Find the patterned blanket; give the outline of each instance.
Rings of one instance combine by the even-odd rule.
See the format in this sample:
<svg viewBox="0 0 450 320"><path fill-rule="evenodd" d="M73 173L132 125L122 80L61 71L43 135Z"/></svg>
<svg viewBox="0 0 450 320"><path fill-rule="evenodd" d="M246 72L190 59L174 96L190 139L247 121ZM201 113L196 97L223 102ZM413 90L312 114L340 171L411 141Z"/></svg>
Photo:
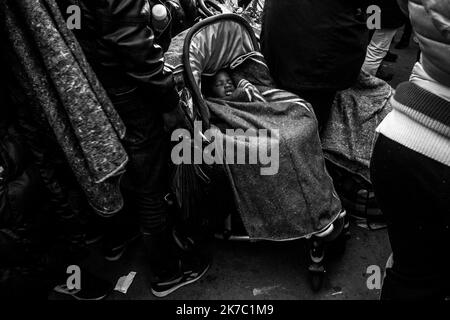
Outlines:
<svg viewBox="0 0 450 320"><path fill-rule="evenodd" d="M258 90L248 90L244 95L234 95L227 99L208 99L208 106L211 112L211 123L221 129L220 133L216 133L226 145L234 145L236 150L245 150L247 163L238 163L238 154L229 155L230 149L224 147L225 170L233 190L235 202L246 229L252 239L283 240L299 238L318 232L334 221L340 213L341 203L335 191L330 177L326 171L315 119L310 106L305 101L290 93L273 88L267 69L262 59L256 56L247 59L233 68L232 75L234 82L243 84L248 89L254 87ZM268 164L263 162L249 163L250 152L262 149L267 152L270 144L271 164L279 169L267 175L262 174L262 167L267 169ZM245 133L252 129L260 139L250 139ZM259 134L261 129L267 130L267 136ZM226 129L233 129L234 133L230 135ZM251 99L245 97L250 93Z"/></svg>
<svg viewBox="0 0 450 320"><path fill-rule="evenodd" d="M319 232L330 224L338 217L341 210L341 203L335 191L331 178L325 168L325 161L318 134L317 123L310 105L293 94L276 88L261 54L255 51L246 53L227 64L231 69L231 75L235 84L240 86L235 95L228 99L206 99L213 128L212 132L217 141L234 146L236 150L244 150L245 157L249 159L250 151L271 145L278 145L278 150L270 149L275 153L265 152L272 159L271 163L245 161L240 163L237 154L232 154L228 148L223 148L224 171L232 192L235 204L247 232L252 239L287 240L299 238ZM186 87L197 84L187 84L182 57L185 36L186 31L173 39L166 56L166 64L174 73L176 82L180 90L186 91ZM258 133L267 129L267 138L260 134L260 139L250 139L246 134L251 130ZM277 169L267 176L262 173L262 169L270 168L270 164ZM190 113L196 119L199 115L192 112L192 101L188 102ZM233 130L233 135L227 134L226 129Z"/></svg>
<svg viewBox="0 0 450 320"><path fill-rule="evenodd" d="M43 117L54 132L55 137L86 196L91 205L102 215L109 215L119 210L124 204L119 189L119 178L125 167L128 157L120 141L125 136L125 127L88 64L77 41L69 30L54 0L1 0L0 5L0 23L7 35L6 47L15 54L17 63L13 68L33 109Z"/></svg>
<svg viewBox="0 0 450 320"><path fill-rule="evenodd" d="M329 121L321 136L322 143L325 156L331 162L350 173L359 177L370 183L370 176L369 167L376 136L376 128L384 118L391 110L388 100L394 94L394 90L389 84L382 80L363 72L361 72L357 82L353 87L338 93L334 101Z"/></svg>

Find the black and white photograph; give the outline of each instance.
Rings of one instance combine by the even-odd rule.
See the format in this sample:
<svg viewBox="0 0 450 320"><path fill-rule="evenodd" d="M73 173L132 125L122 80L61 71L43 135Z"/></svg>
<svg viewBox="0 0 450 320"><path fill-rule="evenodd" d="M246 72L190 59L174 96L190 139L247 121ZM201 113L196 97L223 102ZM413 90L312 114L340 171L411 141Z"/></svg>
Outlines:
<svg viewBox="0 0 450 320"><path fill-rule="evenodd" d="M146 300L166 316L182 319L272 318L298 309L297 301L450 301L450 0L0 0L0 300L33 301Z"/></svg>

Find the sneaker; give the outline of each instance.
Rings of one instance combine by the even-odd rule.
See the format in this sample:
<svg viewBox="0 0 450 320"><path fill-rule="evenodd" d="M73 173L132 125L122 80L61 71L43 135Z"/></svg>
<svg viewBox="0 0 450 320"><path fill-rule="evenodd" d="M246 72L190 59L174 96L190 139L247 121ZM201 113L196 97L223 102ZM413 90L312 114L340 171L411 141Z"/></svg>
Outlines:
<svg viewBox="0 0 450 320"><path fill-rule="evenodd" d="M206 274L210 267L209 262L199 260L195 265L187 266L183 266L180 259L180 266L181 272L174 276L151 283L151 291L153 295L160 298L164 297L172 293L182 287L195 282L202 278Z"/></svg>
<svg viewBox="0 0 450 320"><path fill-rule="evenodd" d="M97 277L86 271L82 270L80 277L81 285L79 289L69 289L65 283L56 286L53 290L58 293L68 295L78 300L101 300L107 297L107 296L112 290L112 284L107 281Z"/></svg>
<svg viewBox="0 0 450 320"><path fill-rule="evenodd" d="M124 253L128 246L138 239L140 236L139 232L138 234L133 234L125 239L117 239L117 238L105 240L104 251L104 256L106 260L111 261L116 261L120 259Z"/></svg>

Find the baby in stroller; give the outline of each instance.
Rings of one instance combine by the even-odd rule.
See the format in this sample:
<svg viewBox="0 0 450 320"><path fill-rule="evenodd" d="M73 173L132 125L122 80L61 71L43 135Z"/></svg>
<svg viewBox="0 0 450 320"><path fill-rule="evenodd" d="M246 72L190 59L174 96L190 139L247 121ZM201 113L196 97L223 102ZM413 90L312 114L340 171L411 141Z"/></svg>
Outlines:
<svg viewBox="0 0 450 320"><path fill-rule="evenodd" d="M250 102L260 101L261 102L266 102L259 90L255 86L245 79L241 79L236 86L230 74L229 70L225 69L221 69L213 77L203 77L202 81L205 85L203 92L206 98L211 98L222 99L231 101Z"/></svg>
<svg viewBox="0 0 450 320"><path fill-rule="evenodd" d="M227 69L221 69L210 79L205 77L204 81L205 85L204 93L206 97L215 98L225 98L230 96L236 91L236 87Z"/></svg>
<svg viewBox="0 0 450 320"><path fill-rule="evenodd" d="M211 166L218 169L231 190L231 196L222 202L234 203L236 211L250 240L285 241L306 238L311 245L310 253L312 261L309 269L315 275L323 275L321 239L336 228L337 234L341 231L342 209L340 201L336 194L330 177L326 171L320 142L317 131L317 122L309 104L291 93L276 88L260 50L258 42L252 28L243 18L232 14L225 14L205 19L187 31L174 38L166 56L166 66L172 70L181 94L186 100L186 115L190 117L186 122L185 136L204 135L205 150L215 150L216 142L221 141L234 148L223 148L219 161ZM270 156L276 155L276 172L267 175L264 161L254 163L249 153L258 149L259 160L270 144ZM176 197L183 211L190 211L190 201L186 201L185 191L175 187L183 184L174 179ZM207 171L208 166L204 164L191 165L190 172ZM238 149L243 156L243 162L238 162ZM202 180L200 174L195 174L193 180ZM206 179L212 181L211 186L220 185L213 179ZM219 202L214 202L215 208L220 207ZM254 131L258 139L252 139ZM188 205L183 209L184 201ZM180 165L187 167L188 163Z"/></svg>

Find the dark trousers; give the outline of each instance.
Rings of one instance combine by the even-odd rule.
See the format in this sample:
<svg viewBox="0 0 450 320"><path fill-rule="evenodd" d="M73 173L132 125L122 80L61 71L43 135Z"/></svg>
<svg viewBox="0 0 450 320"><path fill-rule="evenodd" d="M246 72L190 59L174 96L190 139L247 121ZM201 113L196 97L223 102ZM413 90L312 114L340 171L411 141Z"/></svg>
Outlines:
<svg viewBox="0 0 450 320"><path fill-rule="evenodd" d="M331 110L335 96L337 92L336 90L331 90L317 89L315 90L300 90L296 92L297 95L311 104L314 110L314 112L318 121L319 131L321 131L326 125L330 116Z"/></svg>
<svg viewBox="0 0 450 320"><path fill-rule="evenodd" d="M406 43L404 44L408 45L412 34L412 27L411 23L409 19L406 20L405 25L402 36L399 42L402 43Z"/></svg>
<svg viewBox="0 0 450 320"><path fill-rule="evenodd" d="M177 272L177 265L178 254L174 248L169 221L169 213L168 206L164 198L170 189L168 185L169 179L168 174L170 140L163 127L163 121L161 113L156 110L157 101L147 101L142 96L135 92L128 94L116 94L109 92L112 101L126 126L126 136L123 142L129 157L129 162L121 182L121 187L124 195L125 205L123 212L119 213L116 223L116 230L126 226L134 226L125 220L138 217L140 229L148 255L153 276L157 277L162 274Z"/></svg>
<svg viewBox="0 0 450 320"><path fill-rule="evenodd" d="M158 233L165 229L167 224L167 208L164 198L168 191L169 136L164 132L162 115L155 110L154 101L145 102L139 94L133 92L124 94L109 94L114 105L121 117L126 127L126 135L123 143L129 157L129 162L126 168L126 172L122 178L121 185L126 204L126 210L137 214L140 221L140 229L143 234L149 234Z"/></svg>
<svg viewBox="0 0 450 320"><path fill-rule="evenodd" d="M448 256L450 249L450 167L407 148L381 135L377 139L371 162L371 178L374 188L377 201L388 222L388 230L393 256L393 266L386 271L386 277L383 284L381 298L386 300L397 299L441 299L450 293L450 268Z"/></svg>

